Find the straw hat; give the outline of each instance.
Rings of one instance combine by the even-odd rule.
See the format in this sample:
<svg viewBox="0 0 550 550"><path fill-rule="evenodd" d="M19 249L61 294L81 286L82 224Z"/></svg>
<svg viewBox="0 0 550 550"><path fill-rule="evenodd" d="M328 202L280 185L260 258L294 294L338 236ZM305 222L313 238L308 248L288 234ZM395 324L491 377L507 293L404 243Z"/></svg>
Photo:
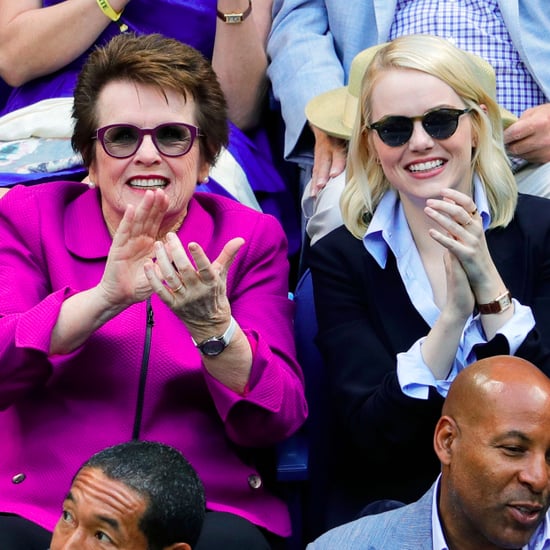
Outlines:
<svg viewBox="0 0 550 550"><path fill-rule="evenodd" d="M306 106L305 113L308 120L314 125L330 135L339 138L349 140L356 115L363 76L376 53L389 43L383 43L369 48L356 55L352 62L348 86L341 87L321 94L310 100ZM493 67L482 58L469 52L465 52L474 62L473 67L479 80L489 95L496 101L496 79ZM517 120L517 116L500 106L503 127L506 128Z"/></svg>

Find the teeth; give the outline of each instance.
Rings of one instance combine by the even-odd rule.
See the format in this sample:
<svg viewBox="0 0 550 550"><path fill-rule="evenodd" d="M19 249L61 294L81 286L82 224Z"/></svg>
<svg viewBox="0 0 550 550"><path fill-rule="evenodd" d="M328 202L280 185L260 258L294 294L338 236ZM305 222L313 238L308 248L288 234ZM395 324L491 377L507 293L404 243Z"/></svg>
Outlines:
<svg viewBox="0 0 550 550"><path fill-rule="evenodd" d="M409 171L413 172L417 172L430 170L438 167L444 164L442 160L435 160L433 161L415 164L408 167Z"/></svg>
<svg viewBox="0 0 550 550"><path fill-rule="evenodd" d="M130 182L130 185L133 187L143 188L164 187L166 184L165 180L159 178L157 179L135 179Z"/></svg>

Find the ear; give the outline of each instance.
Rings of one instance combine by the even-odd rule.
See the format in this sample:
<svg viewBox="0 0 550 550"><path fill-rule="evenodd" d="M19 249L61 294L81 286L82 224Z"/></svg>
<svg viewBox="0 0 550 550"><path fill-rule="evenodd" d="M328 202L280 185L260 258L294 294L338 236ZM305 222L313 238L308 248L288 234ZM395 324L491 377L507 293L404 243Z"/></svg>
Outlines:
<svg viewBox="0 0 550 550"><path fill-rule="evenodd" d="M93 160L90 165L88 169L88 172L87 181L92 181L96 183L97 183L96 173L95 160Z"/></svg>
<svg viewBox="0 0 550 550"><path fill-rule="evenodd" d="M186 543L175 543L171 545L164 547L163 550L192 550L190 545Z"/></svg>
<svg viewBox="0 0 550 550"><path fill-rule="evenodd" d="M434 433L434 449L440 461L444 465L449 465L452 457L453 445L458 433L458 428L454 419L448 416L442 416L437 423Z"/></svg>
<svg viewBox="0 0 550 550"><path fill-rule="evenodd" d="M483 103L479 104L480 109L486 114L488 114L488 110L486 104L481 104ZM473 148L476 148L478 145L478 137L476 134L473 139L473 143L472 144Z"/></svg>

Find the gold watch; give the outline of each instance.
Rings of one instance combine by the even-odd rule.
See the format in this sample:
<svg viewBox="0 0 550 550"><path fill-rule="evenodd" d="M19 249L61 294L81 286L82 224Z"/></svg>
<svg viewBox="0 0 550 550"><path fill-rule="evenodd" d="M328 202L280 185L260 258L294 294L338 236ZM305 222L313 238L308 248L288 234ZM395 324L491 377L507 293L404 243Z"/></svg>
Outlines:
<svg viewBox="0 0 550 550"><path fill-rule="evenodd" d="M231 24L238 24L243 22L250 14L252 10L252 5L251 0L249 0L249 4L247 8L244 12L238 13L223 13L218 8L217 13L217 17L226 23Z"/></svg>
<svg viewBox="0 0 550 550"><path fill-rule="evenodd" d="M482 314L497 314L502 312L509 308L512 304L512 296L509 290L506 290L504 293L497 297L494 301L484 304L477 304L478 311Z"/></svg>

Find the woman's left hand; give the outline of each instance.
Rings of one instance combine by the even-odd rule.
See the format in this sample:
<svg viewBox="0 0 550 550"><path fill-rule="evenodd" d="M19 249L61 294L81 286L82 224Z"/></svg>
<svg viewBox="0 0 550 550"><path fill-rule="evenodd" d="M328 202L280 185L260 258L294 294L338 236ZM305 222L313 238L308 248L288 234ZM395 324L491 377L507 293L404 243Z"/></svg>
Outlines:
<svg viewBox="0 0 550 550"><path fill-rule="evenodd" d="M430 235L458 259L467 275L471 287L479 304L492 300L504 286L488 249L481 217L472 198L462 192L452 189L443 189L441 199L428 199L425 213L440 226L441 230L434 228L430 229Z"/></svg>
<svg viewBox="0 0 550 550"><path fill-rule="evenodd" d="M156 262L146 262L145 272L153 290L176 314L185 324L197 341L224 332L230 321L231 309L226 292L226 283L228 271L238 251L244 243L243 238L235 238L229 241L215 260L212 263L198 243L189 243L188 249L195 265L191 262L181 242L175 233L168 233L164 243L159 241L155 243Z"/></svg>

